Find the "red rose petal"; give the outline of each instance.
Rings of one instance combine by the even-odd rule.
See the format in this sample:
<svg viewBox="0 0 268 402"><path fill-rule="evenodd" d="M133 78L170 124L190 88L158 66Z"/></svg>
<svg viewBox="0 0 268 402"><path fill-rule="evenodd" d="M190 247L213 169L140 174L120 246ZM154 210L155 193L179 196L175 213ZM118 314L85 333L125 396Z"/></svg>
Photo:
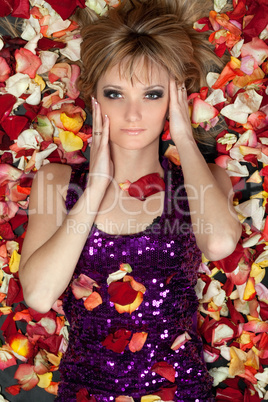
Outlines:
<svg viewBox="0 0 268 402"><path fill-rule="evenodd" d="M0 0L0 17L4 17L10 15L13 9L13 1Z"/></svg>
<svg viewBox="0 0 268 402"><path fill-rule="evenodd" d="M28 19L30 18L30 7L29 0L14 0L14 2L12 14L13 17Z"/></svg>
<svg viewBox="0 0 268 402"><path fill-rule="evenodd" d="M11 140L16 140L18 136L26 127L25 127L29 121L26 116L9 116L2 122L2 126L5 131Z"/></svg>
<svg viewBox="0 0 268 402"><path fill-rule="evenodd" d="M43 50L58 49L62 49L66 47L66 43L60 42L61 41L52 40L44 37L40 39L37 44L37 49L45 51Z"/></svg>
<svg viewBox="0 0 268 402"><path fill-rule="evenodd" d="M227 257L218 261L213 262L217 268L222 269L223 269L224 272L229 273L233 272L236 268L240 259L241 259L245 252L243 246L239 243L238 243L233 253Z"/></svg>
<svg viewBox="0 0 268 402"><path fill-rule="evenodd" d="M58 336L59 335L53 335L45 339L42 339L40 338L37 343L39 347L48 351L49 352L57 355L62 339L62 335Z"/></svg>
<svg viewBox="0 0 268 402"><path fill-rule="evenodd" d="M11 395L15 395L19 394L19 393L21 389L21 385L17 384L10 386L5 388L5 391L11 394Z"/></svg>
<svg viewBox="0 0 268 402"><path fill-rule="evenodd" d="M64 19L66 19L73 14L74 10L78 7L83 8L85 8L85 0L74 0L76 1L71 0L67 0L63 2L59 2L58 0L47 0L47 1L58 14Z"/></svg>
<svg viewBox="0 0 268 402"><path fill-rule="evenodd" d="M117 353L121 353L126 349L124 348L128 345L131 334L131 331L129 331L125 329L120 329L113 334L109 334L106 338L102 343L102 345L106 347L108 349L113 351Z"/></svg>
<svg viewBox="0 0 268 402"><path fill-rule="evenodd" d="M9 282L9 286L6 301L6 305L8 306L12 306L13 303L18 303L22 301L23 301L23 295L21 286L18 280L11 278Z"/></svg>
<svg viewBox="0 0 268 402"><path fill-rule="evenodd" d="M137 296L138 292L131 287L130 282L120 282L116 281L118 282L113 282L109 285L108 290L108 292L110 296L110 301L124 306L133 303Z"/></svg>
<svg viewBox="0 0 268 402"><path fill-rule="evenodd" d="M171 382L175 382L175 374L176 372L172 365L171 365L164 361L153 364L151 371L155 372L166 379Z"/></svg>
<svg viewBox="0 0 268 402"><path fill-rule="evenodd" d="M0 95L0 122L2 125L3 120L9 115L12 110L13 107L16 102L16 97L10 94Z"/></svg>
<svg viewBox="0 0 268 402"><path fill-rule="evenodd" d="M144 201L147 197L165 189L165 183L158 173L151 173L153 174L149 174L142 177L136 181L130 184L128 191L129 195L133 197L140 199L138 200Z"/></svg>

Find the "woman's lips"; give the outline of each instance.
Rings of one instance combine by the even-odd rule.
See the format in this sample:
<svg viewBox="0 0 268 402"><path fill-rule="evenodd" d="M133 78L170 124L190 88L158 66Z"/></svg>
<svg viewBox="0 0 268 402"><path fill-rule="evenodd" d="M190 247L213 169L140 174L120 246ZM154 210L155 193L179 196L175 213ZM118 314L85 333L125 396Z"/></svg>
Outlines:
<svg viewBox="0 0 268 402"><path fill-rule="evenodd" d="M145 129L139 128L134 128L130 129L124 129L120 130L127 134L130 135L134 135L132 136L138 135L145 131Z"/></svg>

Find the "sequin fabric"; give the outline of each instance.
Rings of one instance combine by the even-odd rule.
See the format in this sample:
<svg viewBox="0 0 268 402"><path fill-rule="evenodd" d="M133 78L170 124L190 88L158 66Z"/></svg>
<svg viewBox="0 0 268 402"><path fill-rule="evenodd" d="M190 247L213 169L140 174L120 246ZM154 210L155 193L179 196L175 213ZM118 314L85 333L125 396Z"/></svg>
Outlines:
<svg viewBox="0 0 268 402"><path fill-rule="evenodd" d="M80 391L90 394L92 399L82 399L99 402L115 401L121 395L132 397L134 402L140 402L144 395L158 394L164 401L211 402L215 400L211 392L212 382L202 358L202 343L196 333L196 315L198 303L194 290L197 278L197 270L200 263L201 255L191 230L188 205L183 180L182 170L164 158L163 163L166 184L163 214L144 231L129 235L112 235L99 230L94 224L85 244L73 276L72 281L84 273L99 285L95 289L101 297L102 303L89 312L85 307L83 299L75 300L71 287L67 288L63 303L65 312L70 325L69 345L60 365L61 381L56 402L76 401ZM119 313L110 299L107 281L108 276L117 271L122 263L129 264L132 268L131 276L146 288L142 301L138 308L130 314L126 312ZM70 210L82 192L86 175L77 167L72 172L66 203L67 209ZM134 352L129 349L131 336L136 333L146 333L147 338L141 350ZM171 349L174 340L187 331L190 339L176 350ZM157 372L153 369L158 363L166 365L176 376L172 379L167 375L167 371ZM105 340L110 339L113 346L121 335L120 347L124 350L115 352L105 345Z"/></svg>

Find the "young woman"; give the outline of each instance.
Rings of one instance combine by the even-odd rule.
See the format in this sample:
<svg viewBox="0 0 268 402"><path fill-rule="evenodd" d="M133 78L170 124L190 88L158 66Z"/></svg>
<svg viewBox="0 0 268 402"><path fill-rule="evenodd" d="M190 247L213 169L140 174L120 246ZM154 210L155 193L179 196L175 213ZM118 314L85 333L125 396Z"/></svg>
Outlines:
<svg viewBox="0 0 268 402"><path fill-rule="evenodd" d="M230 203L231 185L226 173L215 165L208 165L201 154L193 136L188 110L187 93L197 90L204 80L205 68L212 56L204 41L191 28L200 2L148 0L126 2L103 17L91 16L91 22L83 28L82 60L83 70L79 84L85 99L92 106L93 134L89 166L74 168L65 165L49 164L40 169L35 179L31 194L29 223L22 254L20 277L26 302L37 311L46 313L65 290L63 307L70 324L69 347L61 362L61 382L57 401L77 401L84 394L84 400L128 402L139 401L213 401L211 381L202 358L202 344L196 332L196 315L198 303L194 290L202 251L208 259L217 260L229 255L234 249L242 230ZM179 152L181 166L174 165L165 158L159 158L159 141L168 116L171 136ZM120 189L119 183L147 180L156 177L155 187L159 190L144 200Z"/></svg>

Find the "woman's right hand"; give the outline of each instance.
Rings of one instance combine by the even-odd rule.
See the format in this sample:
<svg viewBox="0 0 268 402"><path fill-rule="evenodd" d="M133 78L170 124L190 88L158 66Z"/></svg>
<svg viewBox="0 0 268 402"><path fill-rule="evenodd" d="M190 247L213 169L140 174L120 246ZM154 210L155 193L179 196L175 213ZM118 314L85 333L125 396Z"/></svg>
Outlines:
<svg viewBox="0 0 268 402"><path fill-rule="evenodd" d="M90 152L90 164L88 185L96 187L100 193L104 194L108 186L113 178L114 170L113 163L111 159L110 153L109 138L109 119L107 115L105 115L104 122L102 122L102 117L100 104L92 97L92 142Z"/></svg>

